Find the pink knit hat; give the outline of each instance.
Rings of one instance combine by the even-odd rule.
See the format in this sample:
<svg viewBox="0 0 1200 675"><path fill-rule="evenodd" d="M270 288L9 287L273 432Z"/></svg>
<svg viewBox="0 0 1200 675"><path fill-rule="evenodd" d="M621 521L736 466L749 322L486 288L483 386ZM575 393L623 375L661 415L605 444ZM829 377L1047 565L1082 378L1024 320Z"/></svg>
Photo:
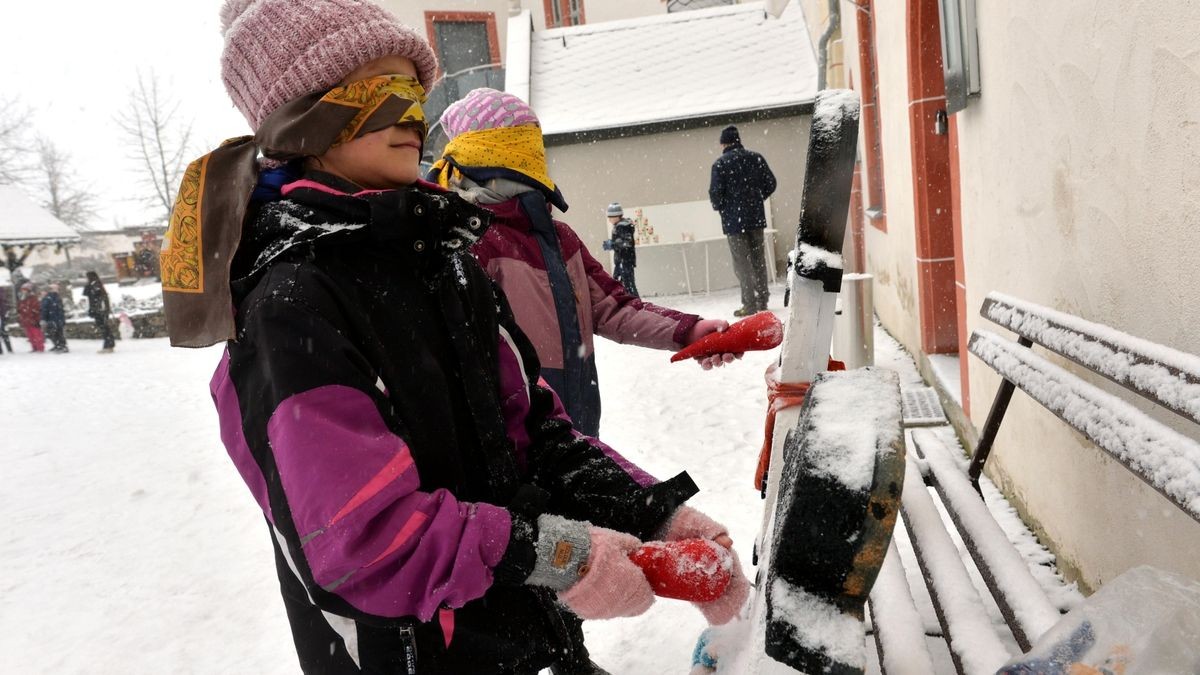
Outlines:
<svg viewBox="0 0 1200 675"><path fill-rule="evenodd" d="M434 82L437 64L435 55L423 36L401 23L391 14L367 0L226 0L220 14L225 44L222 59L222 79L234 104L256 131L264 118L284 103L304 95L333 88L344 76L365 63L384 56L397 55L408 58L415 64L421 84L428 90Z"/></svg>
<svg viewBox="0 0 1200 675"><path fill-rule="evenodd" d="M521 99L511 94L488 88L479 88L469 92L466 96L448 107L441 116L441 125L449 140L465 132L502 127L513 127L527 125L540 126L539 121L532 109Z"/></svg>

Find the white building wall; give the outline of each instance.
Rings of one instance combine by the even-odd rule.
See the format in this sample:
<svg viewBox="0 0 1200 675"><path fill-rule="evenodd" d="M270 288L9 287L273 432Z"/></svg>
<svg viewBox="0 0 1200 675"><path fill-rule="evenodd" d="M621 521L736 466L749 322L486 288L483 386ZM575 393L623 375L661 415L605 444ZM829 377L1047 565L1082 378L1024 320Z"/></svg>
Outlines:
<svg viewBox="0 0 1200 675"><path fill-rule="evenodd" d="M606 262L608 257L600 255L602 242L609 234L604 207L613 200L629 205L669 204L707 199L712 164L721 151L717 141L723 123L688 130L547 147L550 174L563 191L571 209L561 217L572 226L592 252ZM770 201L772 226L778 230L774 254L776 261L783 260L794 243L799 216L799 188L803 183L810 116L781 118L737 124L746 147L761 153L770 165L780 187Z"/></svg>
<svg viewBox="0 0 1200 675"><path fill-rule="evenodd" d="M1195 260L1200 244L1200 51L1196 51L1191 3L1180 0L1145 5L1101 0L1090 3L977 3L983 94L957 115L967 327L999 330L977 315L985 294L995 289L1068 312L1195 354L1200 354L1200 278ZM1059 557L1060 566L1089 590L1138 564L1151 564L1200 579L1200 525L1019 391L1010 406L988 470ZM911 161L907 109L906 2L875 0L876 31L888 232L866 225L869 268L876 275L875 304L881 320L914 354L919 352ZM968 359L971 421L981 428L1000 379L971 355ZM859 83L855 5L844 0L842 6L847 68ZM1195 426L1170 422L1192 437L1200 436Z"/></svg>
<svg viewBox="0 0 1200 675"><path fill-rule="evenodd" d="M1077 3L1041 4L1035 11L1018 3L978 3L983 95L958 117L968 328L986 327L977 312L985 294L994 289L1078 315L1190 353L1200 354L1200 278L1195 255L1200 248L1200 52L1196 51L1192 3L1180 0L1144 5L1104 0L1082 6ZM1075 567L1086 585L1093 588L1134 565L1149 563L1200 579L1200 526L1041 408L1017 394L1004 425L991 469L1053 543L1067 567ZM969 367L973 420L981 427L999 379L973 357ZM1181 429L1197 438L1196 427Z"/></svg>
<svg viewBox="0 0 1200 675"><path fill-rule="evenodd" d="M661 0L592 0L585 3L586 20L588 24L636 17L667 13L666 3ZM532 4L527 0L526 4Z"/></svg>

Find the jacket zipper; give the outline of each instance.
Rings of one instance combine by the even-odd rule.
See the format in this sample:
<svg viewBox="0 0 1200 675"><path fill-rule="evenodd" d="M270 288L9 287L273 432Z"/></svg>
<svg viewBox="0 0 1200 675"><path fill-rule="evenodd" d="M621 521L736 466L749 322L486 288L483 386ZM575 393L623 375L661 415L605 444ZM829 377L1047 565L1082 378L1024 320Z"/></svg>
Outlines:
<svg viewBox="0 0 1200 675"><path fill-rule="evenodd" d="M399 628L400 638L405 670L405 675L417 675L417 647L414 627L406 626Z"/></svg>

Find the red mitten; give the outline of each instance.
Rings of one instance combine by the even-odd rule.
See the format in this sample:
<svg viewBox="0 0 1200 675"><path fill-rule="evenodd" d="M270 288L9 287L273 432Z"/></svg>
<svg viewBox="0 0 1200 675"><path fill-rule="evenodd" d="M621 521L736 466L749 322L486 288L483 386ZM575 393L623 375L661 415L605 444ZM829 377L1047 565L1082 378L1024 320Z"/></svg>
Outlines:
<svg viewBox="0 0 1200 675"><path fill-rule="evenodd" d="M749 596L750 582L745 576L735 551L730 548L729 552L732 562L732 573L730 581L723 595L717 599L709 602L697 602L693 603L701 612L711 625L722 625L738 617Z"/></svg>
<svg viewBox="0 0 1200 675"><path fill-rule="evenodd" d="M652 542L645 544L630 554L630 559L642 569L656 596L700 602L716 601L724 594L732 576L732 552L714 542L704 539L685 539L671 542Z"/></svg>
<svg viewBox="0 0 1200 675"><path fill-rule="evenodd" d="M586 571L576 583L558 595L559 599L582 619L602 619L640 615L654 603L654 593L642 570L630 560L629 555L642 544L635 536L592 526L589 530L591 542Z"/></svg>
<svg viewBox="0 0 1200 675"><path fill-rule="evenodd" d="M671 357L671 363L691 358L700 358L720 354L734 354L746 352L772 349L782 344L783 334L783 324L769 311L762 311L733 324L723 331L710 333L680 350Z"/></svg>

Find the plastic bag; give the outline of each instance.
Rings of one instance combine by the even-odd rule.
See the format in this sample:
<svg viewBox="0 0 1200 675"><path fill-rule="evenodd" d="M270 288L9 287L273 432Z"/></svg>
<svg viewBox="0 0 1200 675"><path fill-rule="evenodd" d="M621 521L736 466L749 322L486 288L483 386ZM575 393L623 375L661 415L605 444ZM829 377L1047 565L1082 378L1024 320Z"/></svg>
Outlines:
<svg viewBox="0 0 1200 675"><path fill-rule="evenodd" d="M998 675L1155 675L1200 673L1200 582L1148 566L1141 566L1118 576L1065 616L1033 645L1029 652L1012 660L998 671Z"/></svg>

